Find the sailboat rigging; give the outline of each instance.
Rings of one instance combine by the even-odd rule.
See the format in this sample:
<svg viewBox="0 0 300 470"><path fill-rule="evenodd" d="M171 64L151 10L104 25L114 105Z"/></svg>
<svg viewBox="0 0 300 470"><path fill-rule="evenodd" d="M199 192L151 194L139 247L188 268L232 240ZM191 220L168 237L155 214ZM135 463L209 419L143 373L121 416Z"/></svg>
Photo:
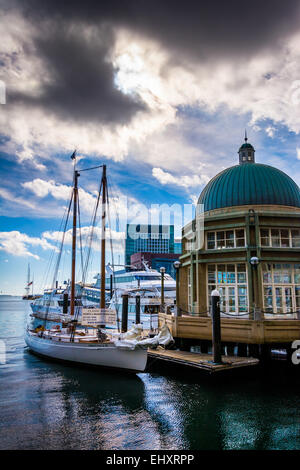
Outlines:
<svg viewBox="0 0 300 470"><path fill-rule="evenodd" d="M137 338L127 344L118 337L109 336L104 328L106 324L110 322L116 313L106 308L105 295L105 247L108 197L107 186L106 165L100 165L96 167L77 170L75 158L73 186L60 249L53 279L53 288L56 281L61 254L64 241L68 218L73 204L72 250L71 267L70 300L70 306L68 310L68 289L61 290L60 294L64 305L65 320L66 324L58 325L54 328L47 328L48 309L44 316L44 326L35 324L36 317L32 314L32 322L28 325L25 335L25 341L31 350L40 355L61 360L84 364L89 364L135 371L142 371L146 368L147 356L147 342L143 341L139 342ZM93 234L100 197L102 194L101 221L101 284L100 307L94 308L82 306L81 298L77 295L76 274L77 215L79 215L78 180L81 172L91 170L102 166L102 177L92 221L91 238ZM88 266L91 244L91 239L81 279L84 280ZM56 289L52 289L49 296L49 308L53 293Z"/></svg>

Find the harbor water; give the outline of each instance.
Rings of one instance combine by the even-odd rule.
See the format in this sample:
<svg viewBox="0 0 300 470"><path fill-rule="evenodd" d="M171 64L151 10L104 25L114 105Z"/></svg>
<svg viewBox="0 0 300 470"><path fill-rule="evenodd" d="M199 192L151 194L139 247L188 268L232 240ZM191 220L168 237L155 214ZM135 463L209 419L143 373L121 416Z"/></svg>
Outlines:
<svg viewBox="0 0 300 470"><path fill-rule="evenodd" d="M289 369L282 364L263 373L242 377L224 378L221 384L194 373L181 371L169 372L151 371L134 375L123 374L119 372L67 366L41 359L31 354L25 346L23 334L30 303L17 298L2 296L0 303L0 449L193 449L300 449L299 393L300 387L300 376L298 368Z"/></svg>

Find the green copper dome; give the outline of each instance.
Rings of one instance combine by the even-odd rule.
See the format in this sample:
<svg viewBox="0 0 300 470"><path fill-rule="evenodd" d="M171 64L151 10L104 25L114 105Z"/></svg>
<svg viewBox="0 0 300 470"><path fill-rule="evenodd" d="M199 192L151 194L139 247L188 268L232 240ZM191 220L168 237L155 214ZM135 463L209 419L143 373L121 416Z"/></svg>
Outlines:
<svg viewBox="0 0 300 470"><path fill-rule="evenodd" d="M250 162L243 163L226 169L217 175L209 182L200 195L198 202L200 204L204 204L204 211L227 207L247 205L282 205L296 207L300 208L300 190L296 183L287 175L283 172L273 167L267 165Z"/></svg>

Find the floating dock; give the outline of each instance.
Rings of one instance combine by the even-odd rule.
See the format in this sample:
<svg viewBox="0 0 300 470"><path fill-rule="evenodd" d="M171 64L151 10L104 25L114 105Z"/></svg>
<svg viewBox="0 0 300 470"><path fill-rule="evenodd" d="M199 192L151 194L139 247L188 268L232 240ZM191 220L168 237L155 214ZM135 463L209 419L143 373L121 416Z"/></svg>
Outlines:
<svg viewBox="0 0 300 470"><path fill-rule="evenodd" d="M222 356L222 363L213 363L213 359L211 354L206 354L182 351L178 350L170 350L159 349L155 350L148 350L148 356L151 360L150 364L154 361L163 361L170 364L184 366L202 370L210 374L233 369L257 366L259 364L259 360L255 358L232 356Z"/></svg>

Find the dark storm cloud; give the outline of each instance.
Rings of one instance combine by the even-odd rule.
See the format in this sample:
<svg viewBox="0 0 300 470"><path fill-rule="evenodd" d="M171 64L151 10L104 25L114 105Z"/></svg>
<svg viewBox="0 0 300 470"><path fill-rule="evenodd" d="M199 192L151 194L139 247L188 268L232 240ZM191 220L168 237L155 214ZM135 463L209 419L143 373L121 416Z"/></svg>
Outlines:
<svg viewBox="0 0 300 470"><path fill-rule="evenodd" d="M107 22L116 26L124 26L157 39L170 48L184 51L188 54L200 57L218 56L224 54L231 56L237 54L250 54L260 48L278 46L284 37L299 28L299 0L289 0L285 2L281 0L145 0L74 0L62 2L58 0L27 0L28 7L27 12L37 18L49 17L62 18L66 21L82 20L96 24Z"/></svg>
<svg viewBox="0 0 300 470"><path fill-rule="evenodd" d="M8 103L22 103L28 106L35 106L42 107L49 113L53 113L63 118L84 121L100 121L109 123L118 122L124 122L130 119L138 110L145 109L144 105L137 100L122 93L114 85L114 73L112 64L107 61L107 54L114 41L113 32L108 28L102 28L90 36L89 40L83 36L79 28L69 30L59 22L60 23L48 25L35 40L35 53L42 58L47 71L47 78L43 84L42 93L35 97L21 93L8 91ZM48 79L50 74L51 81Z"/></svg>
<svg viewBox="0 0 300 470"><path fill-rule="evenodd" d="M242 1L238 0L212 0L208 1L174 0L102 0L98 1L84 0L61 1L55 0L22 0L18 7L30 22L34 23L35 28L40 25L40 32L35 41L36 52L48 67L53 78L51 84L45 83L42 95L35 99L25 95L11 95L12 100L25 102L31 105L48 107L49 111L65 117L106 122L125 122L144 106L133 97L122 94L114 85L114 72L112 66L106 59L107 55L114 43L116 30L120 27L124 27L139 34L159 41L170 53L171 60L184 63L213 63L217 60L246 60L259 51L264 49L276 53L276 49L282 47L282 39L299 29L299 0L293 0L263 0ZM98 32L90 40L84 39L76 25L84 25L95 26Z"/></svg>

